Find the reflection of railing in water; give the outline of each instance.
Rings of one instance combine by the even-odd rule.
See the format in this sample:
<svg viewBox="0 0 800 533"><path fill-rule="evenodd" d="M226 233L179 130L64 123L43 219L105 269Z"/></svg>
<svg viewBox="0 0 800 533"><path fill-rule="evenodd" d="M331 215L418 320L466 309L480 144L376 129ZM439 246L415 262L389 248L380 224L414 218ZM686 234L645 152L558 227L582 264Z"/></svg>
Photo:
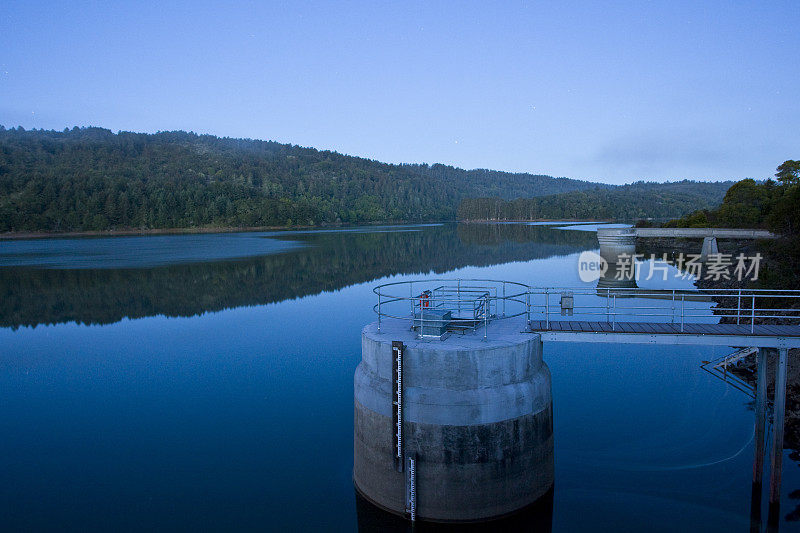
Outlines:
<svg viewBox="0 0 800 533"><path fill-rule="evenodd" d="M758 349L750 347L746 347L740 349L733 353L721 357L711 361L704 361L700 368L710 374L749 396L751 398L755 399L756 395L755 388L750 384L728 369L735 367L737 363L746 357L757 353Z"/></svg>

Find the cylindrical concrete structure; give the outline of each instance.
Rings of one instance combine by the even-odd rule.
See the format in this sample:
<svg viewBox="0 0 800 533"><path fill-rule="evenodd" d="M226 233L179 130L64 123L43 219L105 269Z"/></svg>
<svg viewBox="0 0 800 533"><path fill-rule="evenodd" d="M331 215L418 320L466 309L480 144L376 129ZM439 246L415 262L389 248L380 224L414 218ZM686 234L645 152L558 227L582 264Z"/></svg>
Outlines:
<svg viewBox="0 0 800 533"><path fill-rule="evenodd" d="M418 518L439 521L474 521L506 515L529 505L548 492L553 485L554 471L551 381L549 370L542 358L542 345L539 335L523 332L525 321L508 320L491 323L486 341L481 334L453 335L443 340L419 340L404 321L385 321L379 333L375 322L362 330L362 360L355 373L354 478L357 490L371 502L389 511L402 514L405 509L405 474L395 470L392 389L393 369L392 341L403 341L403 446L405 455L416 455L416 512Z"/></svg>
<svg viewBox="0 0 800 533"><path fill-rule="evenodd" d="M597 235L599 244L600 254L607 262L615 264L621 262L620 256L624 255L628 256L628 263L632 261L632 257L635 253L636 241L636 234L634 228L598 228Z"/></svg>

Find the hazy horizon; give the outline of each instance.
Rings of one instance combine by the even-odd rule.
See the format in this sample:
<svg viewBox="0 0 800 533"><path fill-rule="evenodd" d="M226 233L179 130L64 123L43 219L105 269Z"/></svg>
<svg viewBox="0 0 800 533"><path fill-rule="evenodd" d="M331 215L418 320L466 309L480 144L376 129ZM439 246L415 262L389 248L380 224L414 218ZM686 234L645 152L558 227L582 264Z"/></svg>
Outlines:
<svg viewBox="0 0 800 533"><path fill-rule="evenodd" d="M111 5L8 1L4 6L0 34L0 124L57 130L91 124L117 131L155 132L181 130L226 137L271 140L393 163L439 163L467 169L482 168L603 182L765 179L786 159L798 159L800 103L797 98L800 7L799 3L658 2L629 6L515 4L501 7L452 3L376 6L368 3L326 4L236 3L224 8L205 3Z"/></svg>

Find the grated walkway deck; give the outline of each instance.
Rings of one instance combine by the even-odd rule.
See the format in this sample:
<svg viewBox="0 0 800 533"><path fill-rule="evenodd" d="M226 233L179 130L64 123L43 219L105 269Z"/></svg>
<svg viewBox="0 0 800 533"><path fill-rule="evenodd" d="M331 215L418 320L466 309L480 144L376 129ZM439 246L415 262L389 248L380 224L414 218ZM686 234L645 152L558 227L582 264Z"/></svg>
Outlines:
<svg viewBox="0 0 800 533"><path fill-rule="evenodd" d="M531 321L531 331L591 332L661 334L716 335L776 336L787 337L800 337L800 325L756 325L752 327L748 324L709 324L685 323L681 332L681 324L665 323L635 322L618 322L614 323L602 321L549 321L549 328L545 321Z"/></svg>
<svg viewBox="0 0 800 533"><path fill-rule="evenodd" d="M686 323L681 331L681 324L644 322L618 322L614 323L603 321L550 321L549 325L544 321L533 320L530 324L529 332L541 333L543 340L567 342L603 342L669 344L696 344L765 347L800 347L800 325L756 325L752 327L748 324L712 324Z"/></svg>

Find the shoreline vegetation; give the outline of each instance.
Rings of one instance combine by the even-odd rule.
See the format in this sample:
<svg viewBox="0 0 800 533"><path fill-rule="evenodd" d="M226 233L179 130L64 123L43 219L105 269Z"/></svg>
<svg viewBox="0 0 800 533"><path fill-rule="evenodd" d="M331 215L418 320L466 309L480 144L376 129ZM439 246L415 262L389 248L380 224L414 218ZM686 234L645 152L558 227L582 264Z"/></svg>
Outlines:
<svg viewBox="0 0 800 533"><path fill-rule="evenodd" d="M280 226L266 226L262 227L204 227L172 228L126 229L122 228L118 229L85 231L52 232L12 232L0 233L0 240L16 240L62 238L97 237L132 236L167 235L225 233L271 231L298 229L317 228L316 226L296 226L292 227Z"/></svg>
<svg viewBox="0 0 800 533"><path fill-rule="evenodd" d="M716 208L722 201L732 182L697 182L685 181L658 184L645 182L640 182L608 188L597 188L574 191L556 195L512 199L494 198L466 198L461 201L457 215L460 220L529 221L540 219L571 219L615 221L644 219L666 221L696 211Z"/></svg>
<svg viewBox="0 0 800 533"><path fill-rule="evenodd" d="M61 238L96 237L131 236L164 235L195 234L279 231L310 230L340 228L350 228L364 226L419 224L419 221L397 220L390 220L358 224L345 224L273 226L235 227L231 226L217 227L133 228L122 228L105 230L75 231L58 232L54 231L25 231L0 233L0 240L15 240ZM613 220L596 220L559 218L561 219L547 219L507 221L521 223L533 222L572 223L582 222L589 223L613 223ZM424 223L455 223L478 224L490 222L479 220L432 220Z"/></svg>

